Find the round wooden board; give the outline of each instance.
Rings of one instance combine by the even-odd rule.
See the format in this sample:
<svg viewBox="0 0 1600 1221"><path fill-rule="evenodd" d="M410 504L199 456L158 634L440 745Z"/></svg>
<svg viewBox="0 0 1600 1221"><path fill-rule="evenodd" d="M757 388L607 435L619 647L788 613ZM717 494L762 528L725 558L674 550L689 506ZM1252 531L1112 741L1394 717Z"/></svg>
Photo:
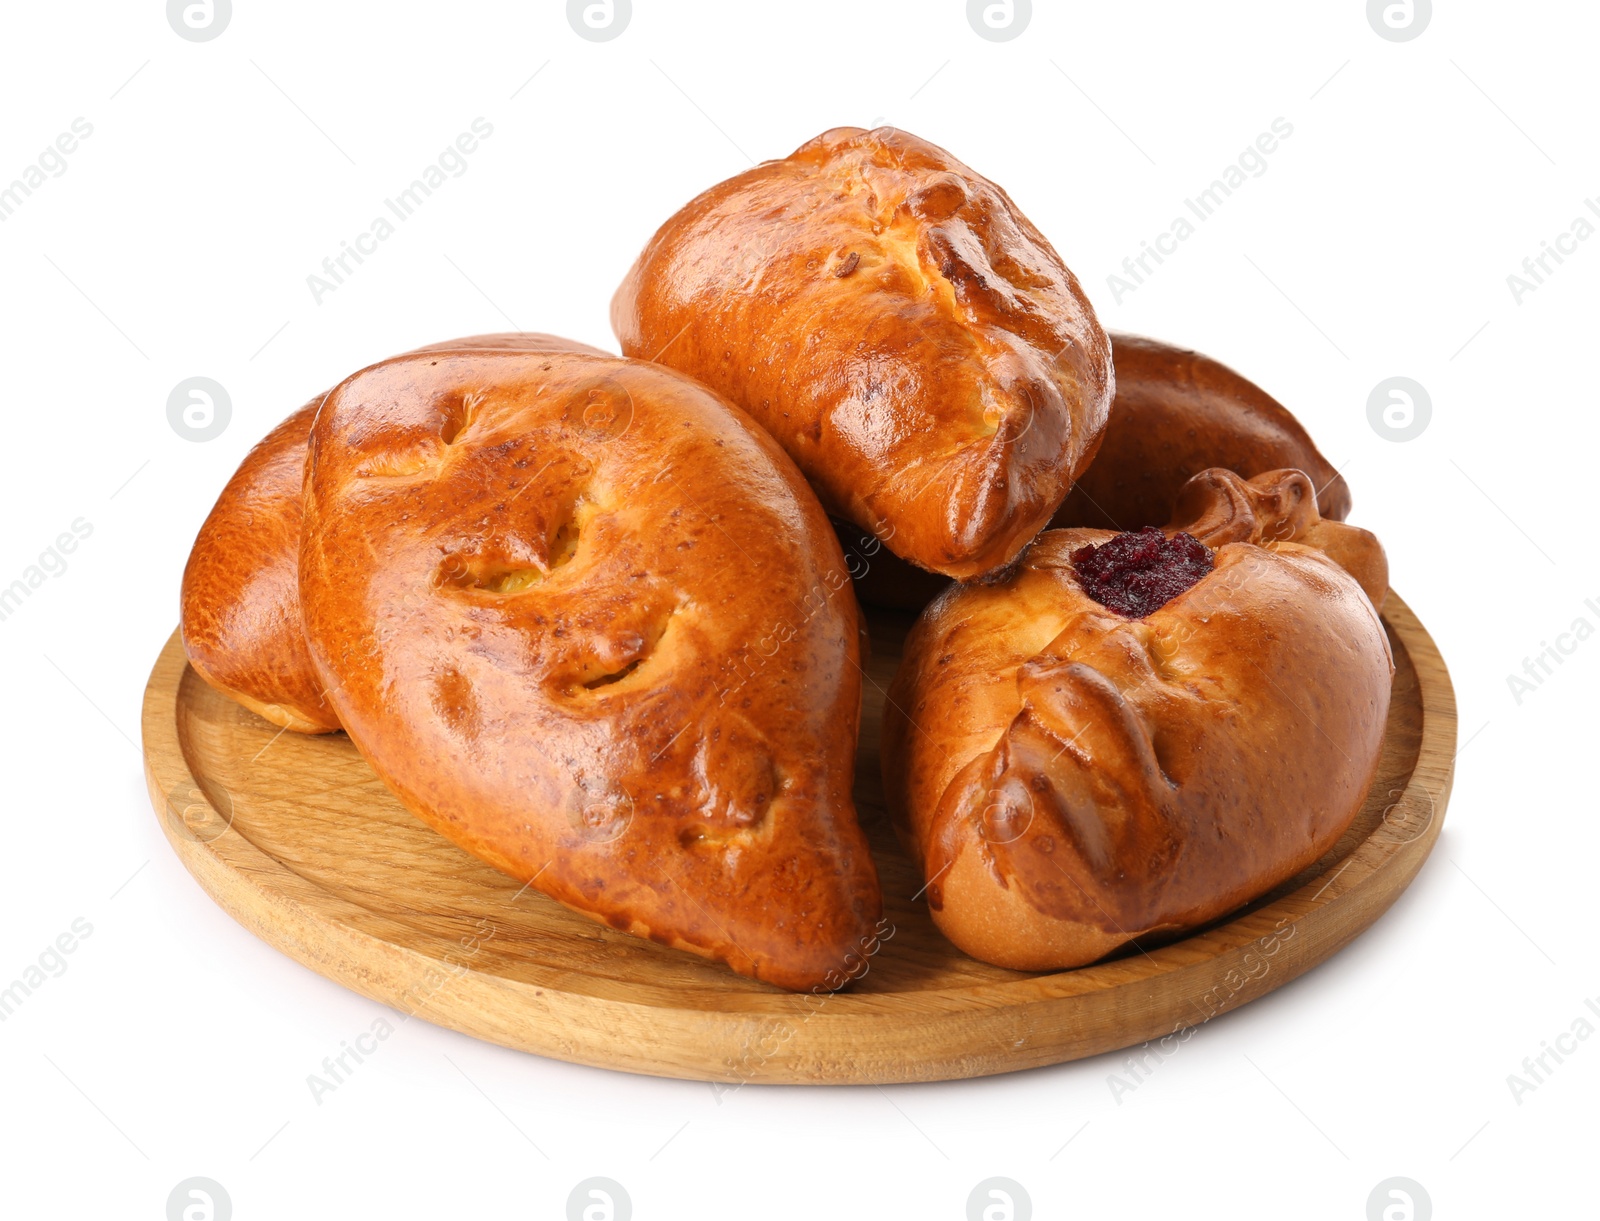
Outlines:
<svg viewBox="0 0 1600 1221"><path fill-rule="evenodd" d="M342 734L308 737L282 732L212 690L187 666L177 632L166 644L149 679L142 714L147 783L166 835L186 867L223 909L260 938L316 971L387 1006L505 1046L581 1063L656 1075L736 1083L887 1083L973 1077L1062 1062L1161 1038L1266 994L1330 956L1376 920L1415 876L1440 832L1451 782L1457 720L1449 676L1433 642L1407 606L1392 593L1384 609L1397 670L1382 762L1365 808L1339 844L1310 869L1224 921L1170 944L1135 947L1091 967L1036 976L970 960L940 937L918 895L922 878L896 842L883 809L877 752L880 712L911 616L870 612L872 640L855 795L880 868L890 933L859 983L833 996L797 996L736 975L721 966L591 922L479 862L416 820L390 795Z"/></svg>

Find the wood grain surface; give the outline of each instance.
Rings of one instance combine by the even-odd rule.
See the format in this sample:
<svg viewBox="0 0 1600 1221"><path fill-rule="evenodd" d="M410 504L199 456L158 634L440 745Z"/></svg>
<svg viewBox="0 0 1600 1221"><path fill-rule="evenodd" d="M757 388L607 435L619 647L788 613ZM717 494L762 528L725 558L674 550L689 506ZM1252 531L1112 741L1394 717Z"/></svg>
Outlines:
<svg viewBox="0 0 1600 1221"><path fill-rule="evenodd" d="M922 880L895 840L883 809L877 752L880 710L911 616L869 611L872 642L855 792L881 870L887 931L863 978L838 994L796 995L738 976L711 962L597 925L482 864L418 822L387 792L342 733L312 738L283 732L212 690L188 667L176 632L157 658L144 698L143 733L148 788L167 838L191 874L228 914L266 942L329 978L390 1007L498 1044L560 1059L640 1073L729 1083L885 1083L974 1077L1051 1064L1138 1044L1209 1020L1283 985L1334 953L1375 921L1412 880L1438 837L1451 785L1457 719L1449 675L1430 637L1401 599L1392 592L1384 609L1397 669L1383 758L1365 807L1344 839L1313 867L1222 922L1168 944L1145 943L1089 968L1031 976L968 959L939 935L918 895Z"/></svg>

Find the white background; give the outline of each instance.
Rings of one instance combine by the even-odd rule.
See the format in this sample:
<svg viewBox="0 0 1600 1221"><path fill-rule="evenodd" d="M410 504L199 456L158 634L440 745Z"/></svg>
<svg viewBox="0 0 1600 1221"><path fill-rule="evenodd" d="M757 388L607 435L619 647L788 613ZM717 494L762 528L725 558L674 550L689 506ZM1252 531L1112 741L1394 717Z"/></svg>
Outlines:
<svg viewBox="0 0 1600 1221"><path fill-rule="evenodd" d="M963 1216L972 1186L992 1174L1017 1180L1041 1217L1363 1218L1372 1186L1395 1174L1423 1183L1438 1218L1592 1216L1598 1037L1518 1103L1506 1080L1600 996L1594 920L1597 641L1586 641L1519 704L1507 678L1581 616L1600 628L1592 486L1599 239L1587 242L1519 305L1505 279L1600 197L1593 62L1600 16L1593 4L1442 2L1422 37L1395 45L1372 31L1362 3L1043 3L1013 42L980 40L957 0L635 3L630 26L611 43L580 40L554 0L423 4L240 0L223 36L199 45L178 38L156 1L8 5L0 48L0 184L19 174L80 115L94 132L0 227L0 324L8 385L0 585L8 584L80 516L94 532L0 629L8 791L0 900L0 983L17 976L79 916L94 933L0 1028L0 1191L6 1215L161 1219L173 1184L203 1174L225 1185L238 1218L559 1217L577 1180L603 1174L625 1184L637 1217ZM1410 892L1361 940L1300 981L1206 1027L1120 1104L1106 1085L1116 1056L990 1080L898 1088L748 1088L719 1102L708 1085L639 1078L540 1060L412 1021L318 1106L305 1078L384 1011L258 943L205 898L165 845L141 782L137 710L150 663L175 623L180 570L199 522L249 444L291 409L360 365L425 341L517 326L613 347L606 308L614 286L654 226L704 187L833 126L878 121L931 138L1005 186L1079 274L1107 326L1189 343L1238 367L1297 411L1354 489L1355 521L1382 533L1400 590L1434 634L1454 672L1464 744L1444 835ZM479 115L494 135L346 284L317 304L305 281ZM1106 279L1280 116L1295 129L1268 163L1155 274L1118 304ZM173 385L201 374L232 393L232 424L203 445L176 436L164 412ZM1423 436L1395 444L1368 425L1367 394L1393 374L1422 382L1434 406Z"/></svg>

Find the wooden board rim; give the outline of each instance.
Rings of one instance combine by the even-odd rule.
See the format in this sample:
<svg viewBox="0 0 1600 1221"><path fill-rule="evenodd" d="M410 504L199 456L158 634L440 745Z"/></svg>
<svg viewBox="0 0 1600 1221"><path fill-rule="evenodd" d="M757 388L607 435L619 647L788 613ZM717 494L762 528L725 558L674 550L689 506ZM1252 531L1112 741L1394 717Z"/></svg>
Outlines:
<svg viewBox="0 0 1600 1221"><path fill-rule="evenodd" d="M378 1002L490 1041L555 1058L655 1075L734 1083L882 1083L971 1077L1046 1065L1142 1043L1222 1014L1283 985L1330 956L1375 921L1414 878L1440 832L1452 782L1456 720L1453 688L1435 644L1407 605L1392 591L1383 611L1394 641L1416 671L1422 731L1415 766L1376 829L1344 856L1340 868L1183 940L1078 970L914 992L805 997L779 992L675 992L555 969L537 984L465 969L444 988L427 986L445 960L355 928L358 906L320 889L237 833L209 839L186 834L167 797L184 786L201 791L178 734L177 706L187 665L178 632L165 643L147 685L142 716L147 785L163 831L187 869L219 905L254 934L314 970ZM778 1050L749 1055L777 1038ZM208 803L206 818L226 819Z"/></svg>

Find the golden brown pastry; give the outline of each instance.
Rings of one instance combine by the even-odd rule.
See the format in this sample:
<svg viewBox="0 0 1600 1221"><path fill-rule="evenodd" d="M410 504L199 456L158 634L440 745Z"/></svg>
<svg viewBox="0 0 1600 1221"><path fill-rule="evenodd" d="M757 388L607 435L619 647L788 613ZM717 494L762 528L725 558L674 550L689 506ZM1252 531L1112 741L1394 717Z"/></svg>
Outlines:
<svg viewBox="0 0 1600 1221"><path fill-rule="evenodd" d="M311 666L302 636L297 587L303 469L309 429L323 398L319 395L279 424L249 452L224 489L198 534L185 568L180 599L180 627L190 665L209 684L272 723L302 733L330 732L340 728Z"/></svg>
<svg viewBox="0 0 1600 1221"><path fill-rule="evenodd" d="M1116 393L1099 452L1050 524L1053 528L1084 526L1125 530L1172 521L1176 496L1190 477L1207 468L1223 468L1250 477L1272 470L1292 467L1307 472L1316 488L1321 517L1341 521L1348 515L1352 498L1344 480L1319 451L1298 420L1271 396L1223 364L1195 352L1139 336L1112 334Z"/></svg>
<svg viewBox="0 0 1600 1221"><path fill-rule="evenodd" d="M1389 589L1387 556L1377 536L1362 528L1321 518L1311 477L1301 470L1269 470L1247 480L1231 470L1213 469L1198 473L1186 483L1175 498L1174 520L1185 524L1180 527L1215 549L1230 541L1268 546L1287 541L1321 551L1355 579L1375 608L1381 610Z"/></svg>
<svg viewBox="0 0 1600 1221"><path fill-rule="evenodd" d="M1052 529L1076 526L1126 530L1173 520L1177 496L1190 477L1209 468L1223 468L1251 476L1287 467L1306 471L1319 494L1315 497L1326 526L1336 526L1350 511L1350 493L1345 481L1322 456L1298 420L1266 393L1221 364L1196 353L1143 337L1112 334L1116 392L1099 451L1051 522ZM941 591L946 583L874 548L872 538L851 527L839 526L840 539L857 577L857 596L868 605L917 611ZM1322 544L1330 552L1339 542Z"/></svg>
<svg viewBox="0 0 1600 1221"><path fill-rule="evenodd" d="M223 490L197 537L184 572L180 603L180 628L190 664L208 683L272 723L297 732L322 733L340 728L314 671L303 640L298 599L298 562L303 474L308 434L323 396L319 395L279 424L251 450ZM469 349L573 350L605 355L597 348L539 333L504 333L472 336L419 348L422 352Z"/></svg>
<svg viewBox="0 0 1600 1221"><path fill-rule="evenodd" d="M1310 481L1295 471L1249 485L1228 472L1207 472L1184 489L1180 525L1125 534L1086 529L1046 531L1016 572L992 586L954 586L928 607L914 629L888 696L882 754L887 800L925 877L935 922L958 947L982 960L1017 969L1046 970L1087 964L1145 934L1183 931L1220 916L1295 874L1331 847L1357 814L1378 764L1394 666L1378 613L1355 580L1314 546L1272 539L1309 525Z"/></svg>
<svg viewBox="0 0 1600 1221"><path fill-rule="evenodd" d="M612 301L612 323L625 355L661 362L698 378L743 406L788 450L832 514L857 524L915 565L956 578L974 578L1007 565L1048 521L1097 446L1110 403L1113 376L1107 339L1074 275L1002 190L942 150L901 130L840 128L816 137L783 160L767 162L707 190L666 222L644 249Z"/></svg>
<svg viewBox="0 0 1600 1221"><path fill-rule="evenodd" d="M725 962L738 971L791 989L839 986L849 957L869 944L882 907L874 868L850 796L861 692L855 604L836 541L819 504L782 450L743 414L703 387L661 366L572 353L478 352L399 357L356 374L328 395L312 429L299 586L307 643L335 713L374 770L417 816L480 858L598 921Z"/></svg>

